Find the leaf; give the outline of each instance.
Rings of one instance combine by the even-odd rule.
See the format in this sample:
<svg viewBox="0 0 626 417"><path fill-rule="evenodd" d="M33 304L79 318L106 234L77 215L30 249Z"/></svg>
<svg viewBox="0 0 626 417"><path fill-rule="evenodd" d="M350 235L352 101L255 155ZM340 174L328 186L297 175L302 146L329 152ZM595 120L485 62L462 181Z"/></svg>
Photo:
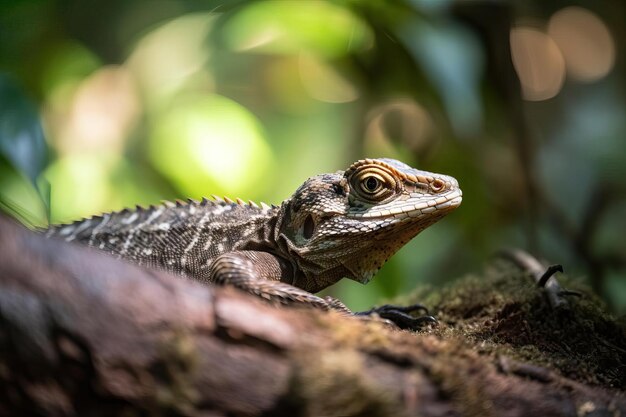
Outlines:
<svg viewBox="0 0 626 417"><path fill-rule="evenodd" d="M34 214L49 206L49 188L47 184L38 180L48 161L48 151L36 107L22 92L9 75L0 73L0 171L2 175L0 182L0 209L20 219L27 224L32 224L41 218Z"/></svg>
<svg viewBox="0 0 626 417"><path fill-rule="evenodd" d="M7 74L0 74L0 153L21 172L37 187L36 181L46 165L47 161L47 148L36 108L32 102L25 97L18 87Z"/></svg>

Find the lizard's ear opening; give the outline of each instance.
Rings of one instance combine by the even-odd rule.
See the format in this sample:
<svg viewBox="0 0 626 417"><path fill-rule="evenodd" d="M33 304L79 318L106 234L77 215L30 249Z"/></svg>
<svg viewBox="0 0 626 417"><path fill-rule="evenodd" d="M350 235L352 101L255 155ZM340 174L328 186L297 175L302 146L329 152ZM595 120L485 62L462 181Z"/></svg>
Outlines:
<svg viewBox="0 0 626 417"><path fill-rule="evenodd" d="M308 240L312 237L315 230L315 223L311 214L308 214L306 218L303 225L302 230L302 234L304 238Z"/></svg>

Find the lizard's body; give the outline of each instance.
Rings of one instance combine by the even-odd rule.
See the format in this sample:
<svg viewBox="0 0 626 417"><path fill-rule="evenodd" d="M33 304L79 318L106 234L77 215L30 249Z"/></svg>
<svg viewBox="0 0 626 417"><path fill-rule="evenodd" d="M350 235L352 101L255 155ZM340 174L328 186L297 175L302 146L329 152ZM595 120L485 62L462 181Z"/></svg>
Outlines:
<svg viewBox="0 0 626 417"><path fill-rule="evenodd" d="M416 170L395 160L384 159L372 160L357 161L348 170L311 177L287 200L277 207L224 200L163 204L145 209L125 210L50 228L46 234L86 244L139 264L160 268L201 281L232 285L265 298L282 302L304 302L324 308L329 307L329 301L311 295L346 277L365 283L373 276L389 257L419 232L435 222L461 203L461 192L455 179L448 176Z"/></svg>

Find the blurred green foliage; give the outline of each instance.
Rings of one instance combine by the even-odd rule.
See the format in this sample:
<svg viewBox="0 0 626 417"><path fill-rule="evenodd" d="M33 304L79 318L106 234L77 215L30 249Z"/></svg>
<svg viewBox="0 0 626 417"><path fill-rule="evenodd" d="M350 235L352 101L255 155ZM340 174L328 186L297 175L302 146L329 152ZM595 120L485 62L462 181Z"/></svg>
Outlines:
<svg viewBox="0 0 626 417"><path fill-rule="evenodd" d="M31 225L61 222L137 204L153 204L161 200L217 194L276 203L288 197L309 175L343 169L361 157L393 157L420 168L456 176L464 191L463 207L420 235L394 256L367 287L347 280L329 290L359 310L425 282L436 286L478 267L498 248L517 245L565 266L567 270L583 277L620 312L626 311L626 223L625 208L626 168L624 81L624 5L619 2L566 2L521 2L402 0L378 1L176 1L13 0L0 6L0 207Z"/></svg>

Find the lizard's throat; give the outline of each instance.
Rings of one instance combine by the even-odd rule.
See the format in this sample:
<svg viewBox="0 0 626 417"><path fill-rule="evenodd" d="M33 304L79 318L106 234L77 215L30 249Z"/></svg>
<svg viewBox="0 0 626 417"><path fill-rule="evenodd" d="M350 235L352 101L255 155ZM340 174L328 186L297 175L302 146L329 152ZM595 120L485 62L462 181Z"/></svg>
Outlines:
<svg viewBox="0 0 626 417"><path fill-rule="evenodd" d="M360 254L348 257L342 263L345 268L351 273L348 278L366 285L386 262L392 256L409 241L424 229L423 225L417 224L401 224L387 231L371 238L369 247L361 248Z"/></svg>
<svg viewBox="0 0 626 417"><path fill-rule="evenodd" d="M359 282L362 284L366 284L371 281L374 277L382 265L383 265L384 261L379 262L378 265L374 264L370 264L366 261L356 262L352 261L343 265L346 270L350 271L350 275L346 277L354 281Z"/></svg>
<svg viewBox="0 0 626 417"><path fill-rule="evenodd" d="M364 272L357 276L352 276L348 277L348 278L353 280L362 284L366 284L373 278L377 271L376 269L376 271L372 271Z"/></svg>

